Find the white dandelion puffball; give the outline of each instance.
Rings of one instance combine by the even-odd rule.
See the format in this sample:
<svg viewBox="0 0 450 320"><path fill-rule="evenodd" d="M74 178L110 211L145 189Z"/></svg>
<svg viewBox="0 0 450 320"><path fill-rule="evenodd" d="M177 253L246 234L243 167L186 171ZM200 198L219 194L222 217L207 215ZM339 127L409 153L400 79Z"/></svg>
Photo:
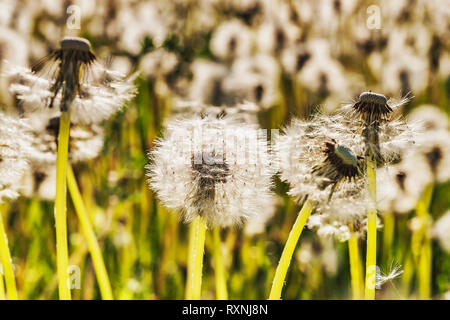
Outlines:
<svg viewBox="0 0 450 320"><path fill-rule="evenodd" d="M106 69L96 63L92 68L91 72L86 76L87 80L81 83L80 94L76 95L70 106L72 123L91 124L97 124L107 119L120 109L126 101L130 100L136 93L136 89L133 83L135 76L126 77L120 73ZM25 113L32 113L50 109L57 116L59 115L62 96L60 91L56 96L53 105L49 109L49 102L54 93L52 92L53 80L38 76L29 69L10 65L6 73L10 83L9 90L21 103L21 107Z"/></svg>
<svg viewBox="0 0 450 320"><path fill-rule="evenodd" d="M164 205L169 208L178 211L185 222L189 222L199 215L203 216L208 226L215 226L224 227L239 224L263 211L271 197L272 175L266 137L256 125L245 124L231 116L220 117L204 115L189 118L174 120L168 123L164 138L157 141L155 147L149 154L151 163L146 167L150 186Z"/></svg>
<svg viewBox="0 0 450 320"><path fill-rule="evenodd" d="M295 118L290 125L284 129L284 134L279 136L276 140L275 148L279 167L280 178L289 183L291 187L289 194L299 201L307 197L313 201L323 202L330 196L331 182L337 182L333 197L346 197L354 192L354 196L365 187L363 176L355 172L355 176L347 178L344 170L341 181L330 181L326 176L314 174L314 169L322 165L327 158L324 149L327 143L335 143L336 149L340 146L344 147L352 158L357 162L356 156L363 154L363 141L359 134L340 123L340 116L327 116L319 114L309 121L302 121ZM335 168L329 168L330 172L340 172L342 165ZM355 163L355 170L357 170L357 163Z"/></svg>
<svg viewBox="0 0 450 320"><path fill-rule="evenodd" d="M0 203L5 198L14 198L18 196L17 192L20 187L20 180L24 173L29 169L28 164L28 159L30 152L31 137L27 134L27 127L23 121L1 113L0 116Z"/></svg>

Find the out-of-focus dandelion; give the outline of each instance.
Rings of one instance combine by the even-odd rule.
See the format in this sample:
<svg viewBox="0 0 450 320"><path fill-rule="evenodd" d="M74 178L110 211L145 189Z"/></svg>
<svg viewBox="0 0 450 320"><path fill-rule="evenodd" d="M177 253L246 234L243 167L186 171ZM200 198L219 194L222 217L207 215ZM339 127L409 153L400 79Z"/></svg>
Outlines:
<svg viewBox="0 0 450 320"><path fill-rule="evenodd" d="M417 140L417 145L407 150L404 154L404 160L399 164L408 169L404 171L411 179L415 190L417 190L415 200L416 217L412 221L411 225L413 234L411 240L411 251L415 260L419 265L418 272L419 292L421 299L429 299L431 292L431 236L430 232L432 220L429 210L435 184L447 182L450 178L450 148L448 142L450 138L450 133L448 129L448 119L447 115L430 106L423 106L411 114L411 118L419 122L422 126L422 131ZM426 116L423 111L428 111ZM423 115L422 119L418 118Z"/></svg>
<svg viewBox="0 0 450 320"><path fill-rule="evenodd" d="M226 21L218 27L212 37L211 42L211 51L218 57L225 60L248 55L250 52L252 41L251 42L252 34L250 29L238 20Z"/></svg>
<svg viewBox="0 0 450 320"><path fill-rule="evenodd" d="M271 196L271 172L266 138L258 131L257 125L245 124L231 116L213 116L205 114L184 119L176 119L168 123L164 138L156 142L156 146L149 154L151 163L147 167L150 186L155 192L164 205L179 212L182 220L192 222L190 252L186 293L188 298L200 299L201 280L205 227L224 227L238 225L261 212Z"/></svg>
<svg viewBox="0 0 450 320"><path fill-rule="evenodd" d="M28 168L28 158L30 150L30 144L31 138L27 132L27 128L23 121L5 114L1 112L0 117L0 204L6 199L13 199L17 197L20 184L21 177ZM18 298L11 257L8 244L5 228L3 222L3 215L0 211L0 260L5 278L8 299L14 300Z"/></svg>

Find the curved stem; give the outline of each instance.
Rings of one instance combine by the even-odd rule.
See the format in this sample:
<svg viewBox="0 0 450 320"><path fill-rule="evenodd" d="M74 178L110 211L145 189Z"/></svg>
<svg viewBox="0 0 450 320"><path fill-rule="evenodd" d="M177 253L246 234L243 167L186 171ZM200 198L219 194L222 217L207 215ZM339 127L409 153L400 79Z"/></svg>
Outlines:
<svg viewBox="0 0 450 320"><path fill-rule="evenodd" d="M301 210L298 215L296 220L291 230L275 273L275 276L272 285L271 291L269 296L269 300L280 300L282 290L284 283L291 259L305 224L310 214L313 209L313 203L308 199L304 204Z"/></svg>
<svg viewBox="0 0 450 320"><path fill-rule="evenodd" d="M227 300L228 298L225 270L222 257L222 248L220 236L220 232L219 228L213 228L213 251L215 270L216 296L217 300Z"/></svg>
<svg viewBox="0 0 450 320"><path fill-rule="evenodd" d="M192 221L191 227L189 245L188 267L186 295L186 300L199 300L201 296L202 268L203 264L204 247L205 241L206 225L204 220L200 215Z"/></svg>
<svg viewBox="0 0 450 320"><path fill-rule="evenodd" d="M368 187L370 202L367 215L367 241L366 266L365 299L370 300L375 299L376 279L376 257L377 227L376 191L376 160L369 156L367 159L367 165Z"/></svg>
<svg viewBox="0 0 450 320"><path fill-rule="evenodd" d="M6 286L7 295L9 300L17 300L18 298L16 286L10 252L9 250L7 237L3 223L2 216L0 212L0 261L3 267L3 269ZM1 285L3 289L3 282L4 281L0 280L2 283ZM3 296L4 300L4 288L3 291Z"/></svg>
<svg viewBox="0 0 450 320"><path fill-rule="evenodd" d="M66 177L68 157L69 138L70 130L70 112L61 112L58 140L57 163L55 209L56 231L56 246L57 264L58 282L59 296L61 300L71 300L71 294L68 282L69 281L68 272L68 251L67 228L66 203L67 199Z"/></svg>
<svg viewBox="0 0 450 320"><path fill-rule="evenodd" d="M67 183L76 212L81 225L82 231L86 239L88 247L93 263L94 268L103 300L113 300L111 285L99 245L97 240L80 192L71 166L69 164L67 171Z"/></svg>

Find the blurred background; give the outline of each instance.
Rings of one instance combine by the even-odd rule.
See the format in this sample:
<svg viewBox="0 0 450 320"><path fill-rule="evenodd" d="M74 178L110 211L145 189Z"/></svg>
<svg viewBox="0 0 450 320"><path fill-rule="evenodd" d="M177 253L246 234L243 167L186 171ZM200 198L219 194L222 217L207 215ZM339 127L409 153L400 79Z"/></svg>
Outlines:
<svg viewBox="0 0 450 320"><path fill-rule="evenodd" d="M320 108L328 113L355 100L362 91L372 90L397 99L409 94L415 97L400 111L405 115L424 105L432 105L448 116L450 92L450 0L427 0L370 1L354 0L221 0L164 0L130 1L120 0L72 1L0 0L0 59L21 66L31 66L59 46L59 42L66 34L88 38L99 62L110 68L128 74L139 72L135 83L139 92L118 114L103 124L105 131L102 152L95 159L75 164L74 171L101 247L116 299L183 299L186 273L188 227L178 221L177 215L161 206L147 185L144 168L155 139L162 134L166 120L177 113L198 111L197 105L212 105L230 108L241 102L250 101L257 105L256 115L262 128L281 128L293 117L306 118ZM20 299L56 299L57 292L54 218L50 177L41 177L31 194L2 205ZM300 207L286 195L289 187L277 179L276 188L278 203L271 218L260 226L221 230L230 299L267 299L280 254ZM351 299L351 290L347 243L321 237L309 229L305 229L291 263L282 299ZM392 239L384 246L384 230L380 229L378 257L382 271L397 263L405 267L403 276L385 284L377 293L378 299L402 299L417 298L417 271L410 258L411 244L411 221L415 215L414 210L400 213L392 212L395 222ZM100 295L92 264L72 203L69 198L68 218L70 263L81 269L81 287L72 291L75 299L99 299ZM435 238L432 243L432 297L438 299L450 298L450 256ZM450 183L443 182L435 185L429 214L435 222L450 208ZM215 299L211 235L207 233L202 297L206 299ZM2 78L0 94L1 109L12 111L17 108L17 102L8 89L8 83ZM364 239L360 239L360 247L364 256ZM193 102L186 111L186 101Z"/></svg>

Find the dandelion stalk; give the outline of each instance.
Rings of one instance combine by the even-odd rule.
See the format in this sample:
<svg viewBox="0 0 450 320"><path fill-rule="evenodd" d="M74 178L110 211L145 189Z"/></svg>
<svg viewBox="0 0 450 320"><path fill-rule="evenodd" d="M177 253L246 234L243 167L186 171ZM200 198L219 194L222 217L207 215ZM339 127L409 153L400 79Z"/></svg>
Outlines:
<svg viewBox="0 0 450 320"><path fill-rule="evenodd" d="M288 239L284 248L278 265L276 271L271 290L269 297L269 300L278 300L280 299L283 286L289 266L291 260L296 246L300 237L305 224L314 206L312 201L308 200L307 199L298 215L293 227L290 232Z"/></svg>
<svg viewBox="0 0 450 320"><path fill-rule="evenodd" d="M13 268L11 258L10 252L9 250L7 237L4 226L1 214L0 215L0 261L3 267L4 276L6 285L6 289L7 295L9 300L17 300L18 298ZM3 298L4 296L3 281L1 280L2 284L0 285L3 289L0 289L0 299L2 294L1 292L3 291Z"/></svg>
<svg viewBox="0 0 450 320"><path fill-rule="evenodd" d="M221 246L222 248L220 237L220 231L217 227L213 229L213 252L215 268L215 276L216 292L216 296L217 300L227 300L228 298L225 270L222 257Z"/></svg>
<svg viewBox="0 0 450 320"><path fill-rule="evenodd" d="M204 220L201 216L197 216L194 220L191 225L190 237L189 241L188 272L187 278L186 299L189 300L199 300L201 297L201 290L202 274L203 260L205 239L206 229L206 224Z"/></svg>
<svg viewBox="0 0 450 320"><path fill-rule="evenodd" d="M2 269L0 267L0 300L5 300L6 296L4 284L3 279Z"/></svg>
<svg viewBox="0 0 450 320"><path fill-rule="evenodd" d="M391 212L387 212L384 216L383 240L383 254L385 258L385 259L389 260L392 255L391 252L390 248L391 248L394 237L395 227L395 217L393 213Z"/></svg>
<svg viewBox="0 0 450 320"><path fill-rule="evenodd" d="M57 263L58 281L59 297L63 300L71 300L71 293L68 284L69 279L68 274L68 251L66 207L67 198L66 177L68 162L69 132L70 133L70 111L61 112L58 140L57 161L56 190L55 203L56 237L56 245Z"/></svg>
<svg viewBox="0 0 450 320"><path fill-rule="evenodd" d="M412 242L413 240L412 247L413 253L416 258L416 263L418 263L419 294L421 299L430 299L431 291L431 244L430 239L427 233L429 217L428 212L433 191L433 184L429 183L424 190L423 194L416 207L416 212L417 216L420 220L420 228L413 233Z"/></svg>
<svg viewBox="0 0 450 320"><path fill-rule="evenodd" d="M113 295L108 275L99 245L97 240L85 206L80 192L71 166L69 165L67 169L67 182L69 191L79 220L81 225L82 231L86 239L89 251L92 259L100 290L103 300L113 300Z"/></svg>
<svg viewBox="0 0 450 320"><path fill-rule="evenodd" d="M375 298L376 264L376 252L377 230L377 221L376 198L376 160L369 156L367 158L367 167L368 187L370 199L370 204L367 215L367 241L366 266L365 299L370 300L376 299Z"/></svg>
<svg viewBox="0 0 450 320"><path fill-rule="evenodd" d="M363 276L361 268L360 256L359 252L358 243L358 236L354 232L353 223L350 226L351 235L348 241L348 245L350 265L351 283L352 289L353 299L357 300L362 299L363 295Z"/></svg>

